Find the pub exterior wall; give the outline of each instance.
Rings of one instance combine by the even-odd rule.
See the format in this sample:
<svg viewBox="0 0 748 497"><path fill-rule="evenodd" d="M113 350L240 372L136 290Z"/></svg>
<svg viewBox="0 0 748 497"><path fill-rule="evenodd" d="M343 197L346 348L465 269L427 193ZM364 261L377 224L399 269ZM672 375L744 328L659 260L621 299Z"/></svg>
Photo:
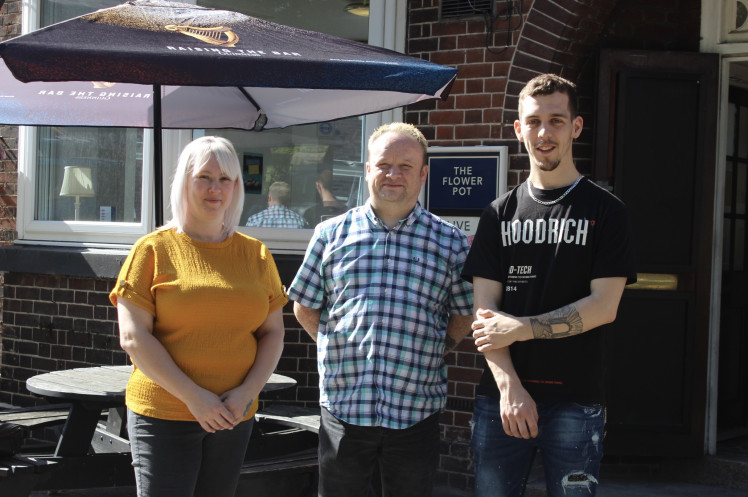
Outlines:
<svg viewBox="0 0 748 497"><path fill-rule="evenodd" d="M539 73L555 72L578 82L585 130L574 148L581 172L592 174L596 56L599 48L621 48L655 50L698 51L700 0L521 0L512 2L523 14L486 20L480 16L449 20L440 20L438 0L413 0L409 2L407 53L458 68L458 77L447 101L421 103L406 108L405 120L418 126L434 146L507 145L510 153L508 183L510 188L526 179L529 169L528 159L515 137L512 125L516 116L517 94L526 80ZM2 273L2 355L0 359L0 402L24 406L40 402L25 390L25 379L32 375L52 370L99 364L125 364L127 359L118 342L115 310L106 297L114 282L114 274L101 277L68 276L61 265L59 274L36 274L33 268ZM442 415L442 452L438 484L457 489L471 489L473 485L469 443L472 402L483 359L475 352L471 339L467 339L447 358L449 381L448 409ZM314 344L297 323L288 305L284 310L287 345L277 371L298 379L300 388L287 400L310 406L316 404L318 392ZM0 159L0 245L8 245L16 238L17 166L9 159ZM21 0L6 0L0 9L0 40L20 34ZM283 282L288 286L301 257L288 256L279 261ZM17 128L0 126L0 134L17 156ZM496 0L496 9L503 9L508 2Z"/></svg>

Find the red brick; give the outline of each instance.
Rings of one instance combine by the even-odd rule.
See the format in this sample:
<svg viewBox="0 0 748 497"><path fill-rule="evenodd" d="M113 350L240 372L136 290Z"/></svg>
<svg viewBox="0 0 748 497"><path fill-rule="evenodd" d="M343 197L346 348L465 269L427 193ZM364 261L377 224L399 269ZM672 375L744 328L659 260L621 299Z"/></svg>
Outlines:
<svg viewBox="0 0 748 497"><path fill-rule="evenodd" d="M469 110L464 112L464 123L468 123L485 122L483 118L483 110L478 109L476 110Z"/></svg>
<svg viewBox="0 0 748 497"><path fill-rule="evenodd" d="M438 45L439 43L438 49L441 51L455 50L457 47L457 38L454 36L445 36L447 37L442 37L438 39Z"/></svg>
<svg viewBox="0 0 748 497"><path fill-rule="evenodd" d="M439 37L444 36L455 35L459 35L467 33L467 26L465 22L440 22L432 25L432 36Z"/></svg>
<svg viewBox="0 0 748 497"><path fill-rule="evenodd" d="M483 63L485 60L485 49L479 48L481 49L472 48L474 49L469 49L465 50L465 63L470 64Z"/></svg>
<svg viewBox="0 0 748 497"><path fill-rule="evenodd" d="M480 79L473 79L465 81L465 93L479 93L484 91L484 80Z"/></svg>
<svg viewBox="0 0 748 497"><path fill-rule="evenodd" d="M459 124L463 122L463 112L459 110L452 111L437 111L431 112L429 116L429 120L431 124Z"/></svg>
<svg viewBox="0 0 748 497"><path fill-rule="evenodd" d="M454 128L451 126L437 126L437 134L436 136L437 140L450 140L454 139Z"/></svg>
<svg viewBox="0 0 748 497"><path fill-rule="evenodd" d="M464 49L480 47L484 47L485 45L486 38L485 34L467 34L457 37L457 43L459 48Z"/></svg>
<svg viewBox="0 0 748 497"><path fill-rule="evenodd" d="M463 63L465 59L464 51L459 50L450 51L434 53L430 61L442 65L455 66Z"/></svg>
<svg viewBox="0 0 748 497"><path fill-rule="evenodd" d="M460 77L468 79L469 78L484 78L492 76L492 71L490 65L484 64L471 64L467 65L460 65L459 68L460 73Z"/></svg>
<svg viewBox="0 0 748 497"><path fill-rule="evenodd" d="M501 124L503 113L503 109L499 108L491 108L483 110L483 116L484 122L489 123L497 123Z"/></svg>
<svg viewBox="0 0 748 497"><path fill-rule="evenodd" d="M491 94L481 93L479 94L467 94L456 97L456 106L460 109L481 109L491 107Z"/></svg>

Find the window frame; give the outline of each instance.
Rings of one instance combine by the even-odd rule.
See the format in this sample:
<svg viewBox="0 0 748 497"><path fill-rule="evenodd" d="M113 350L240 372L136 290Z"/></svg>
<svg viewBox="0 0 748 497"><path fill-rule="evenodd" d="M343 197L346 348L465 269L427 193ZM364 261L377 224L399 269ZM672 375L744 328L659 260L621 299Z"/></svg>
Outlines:
<svg viewBox="0 0 748 497"><path fill-rule="evenodd" d="M154 216L153 139L153 130L145 128L143 138L143 167L141 191L142 204L141 221L136 223L77 221L42 221L34 219L35 203L37 198L36 185L37 164L35 147L37 127L19 126L18 151L18 202L16 224L17 238L15 244L116 248L131 245L139 238L155 229ZM407 21L407 0L386 0L379 2L372 2L369 20L369 44L395 50L404 53ZM250 228L239 225L238 231L262 240L276 253L303 253L311 237L313 229ZM174 172L180 151L192 138L194 130L164 130L162 136L163 152L163 210L165 219L170 219L169 197L170 179ZM366 116L364 120L364 134L368 137L375 128L384 123L402 120L404 111L400 108ZM22 34L40 28L40 0L29 0L22 8ZM362 153L366 158L366 140L364 140ZM196 0L186 0L188 4Z"/></svg>

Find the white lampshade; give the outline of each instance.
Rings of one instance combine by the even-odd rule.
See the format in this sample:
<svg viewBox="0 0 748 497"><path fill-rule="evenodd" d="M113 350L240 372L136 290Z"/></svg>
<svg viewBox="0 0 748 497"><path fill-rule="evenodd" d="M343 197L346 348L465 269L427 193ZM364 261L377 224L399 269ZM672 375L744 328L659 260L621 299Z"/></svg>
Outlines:
<svg viewBox="0 0 748 497"><path fill-rule="evenodd" d="M344 10L348 13L363 17L368 17L370 13L369 0L362 0L364 1L354 2L349 4L344 7Z"/></svg>
<svg viewBox="0 0 748 497"><path fill-rule="evenodd" d="M90 167L76 166L66 166L64 170L64 174L60 196L91 197L95 195Z"/></svg>
<svg viewBox="0 0 748 497"><path fill-rule="evenodd" d="M76 166L65 166L64 173L60 196L70 196L75 197L74 208L74 219L78 222L80 215L80 197L92 197L95 195L90 167Z"/></svg>

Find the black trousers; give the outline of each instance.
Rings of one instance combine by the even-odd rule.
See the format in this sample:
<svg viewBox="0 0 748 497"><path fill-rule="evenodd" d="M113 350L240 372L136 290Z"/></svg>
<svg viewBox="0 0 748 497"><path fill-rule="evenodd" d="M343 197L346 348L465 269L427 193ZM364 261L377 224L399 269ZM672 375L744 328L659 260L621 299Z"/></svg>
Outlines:
<svg viewBox="0 0 748 497"><path fill-rule="evenodd" d="M438 465L440 445L439 414L435 414L409 428L400 430L377 427L365 427L348 424L336 418L323 407L319 435L319 497L368 497L372 485L373 476L377 468L381 477L381 491L383 497L431 497L434 477Z"/></svg>

